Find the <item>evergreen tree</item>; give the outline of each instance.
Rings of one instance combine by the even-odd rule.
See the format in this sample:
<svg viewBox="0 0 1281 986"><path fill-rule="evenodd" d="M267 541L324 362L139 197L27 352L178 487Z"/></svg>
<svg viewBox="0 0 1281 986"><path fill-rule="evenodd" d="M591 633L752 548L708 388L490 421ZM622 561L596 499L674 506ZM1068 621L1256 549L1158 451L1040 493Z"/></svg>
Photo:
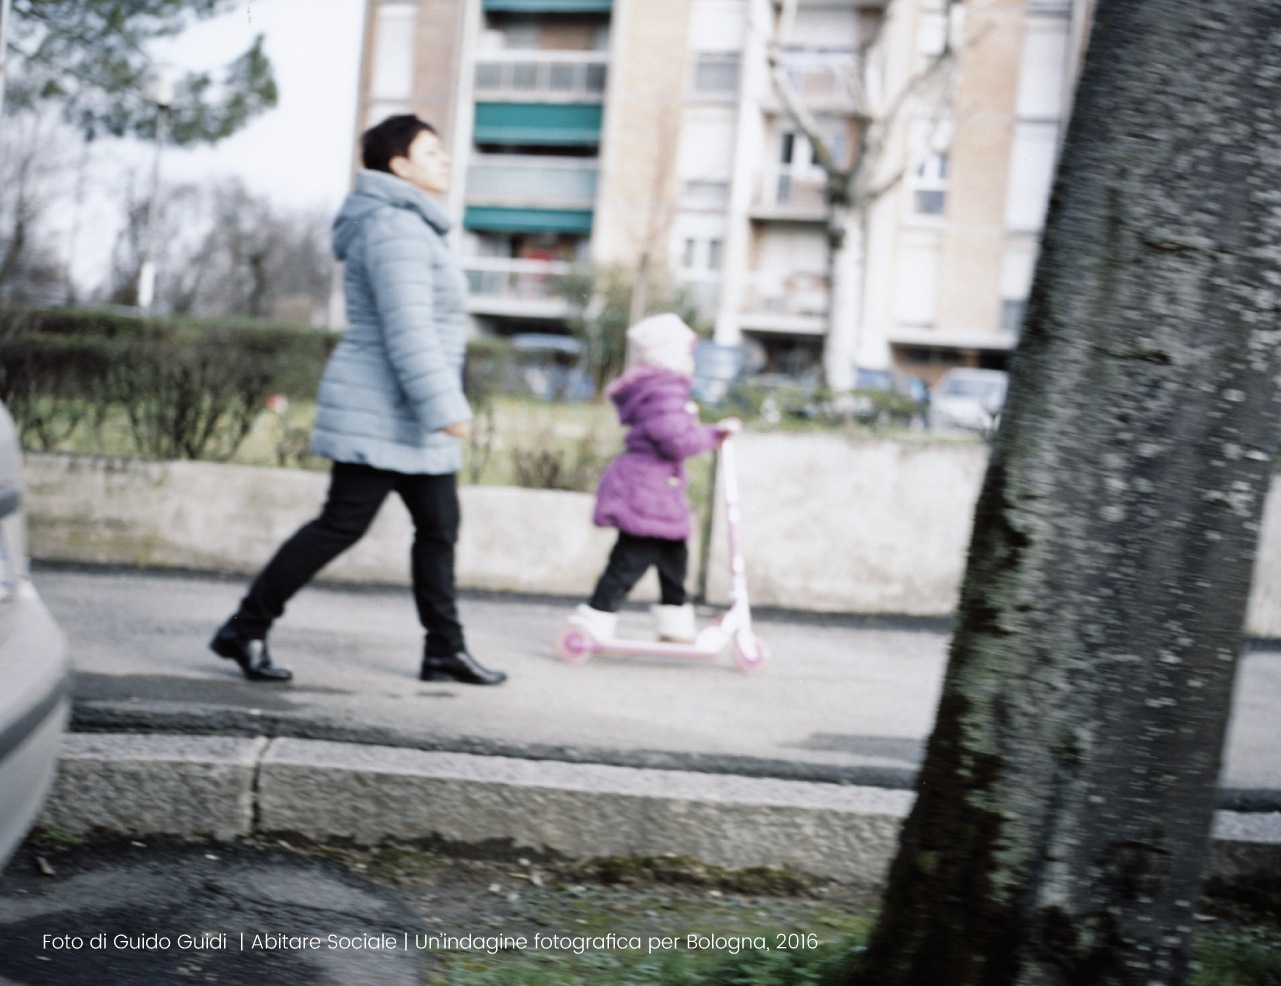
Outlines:
<svg viewBox="0 0 1281 986"><path fill-rule="evenodd" d="M103 133L119 136L155 137L156 112L145 91L153 68L145 47L154 40L177 35L197 20L210 18L235 8L234 0L13 0L10 40L10 75L6 91L6 110L30 109L42 102L60 102L66 117L89 139ZM169 113L167 140L176 145L217 142L242 128L251 118L276 104L277 89L260 34L248 49L223 68L219 79L206 72L190 72L177 82L175 98Z"/></svg>

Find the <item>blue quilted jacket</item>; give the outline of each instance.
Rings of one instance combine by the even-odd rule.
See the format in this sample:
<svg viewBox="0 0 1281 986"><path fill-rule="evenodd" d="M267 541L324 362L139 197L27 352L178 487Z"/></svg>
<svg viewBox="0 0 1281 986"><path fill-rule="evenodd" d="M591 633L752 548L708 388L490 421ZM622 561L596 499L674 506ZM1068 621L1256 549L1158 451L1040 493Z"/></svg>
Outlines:
<svg viewBox="0 0 1281 986"><path fill-rule="evenodd" d="M345 262L344 281L349 326L326 367L319 390L316 422L311 441L314 453L339 461L412 474L445 474L459 471L463 462L458 441L439 429L473 417L462 391L461 373L465 351L465 277L443 239L450 224L440 204L408 182L383 171L363 170L333 224L333 248L337 257Z"/></svg>

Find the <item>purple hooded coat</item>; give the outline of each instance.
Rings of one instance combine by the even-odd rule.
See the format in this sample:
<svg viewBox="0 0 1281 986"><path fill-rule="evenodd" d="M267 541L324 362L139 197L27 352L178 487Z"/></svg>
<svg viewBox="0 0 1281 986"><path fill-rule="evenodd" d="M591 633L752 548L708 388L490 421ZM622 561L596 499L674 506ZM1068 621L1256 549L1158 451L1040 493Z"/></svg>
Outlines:
<svg viewBox="0 0 1281 986"><path fill-rule="evenodd" d="M688 480L683 459L717 447L721 436L714 426L700 424L696 406L690 401L691 379L673 371L647 364L632 368L607 388L606 393L618 407L621 423L631 426L625 441L626 451L609 465L600 482L593 519L596 526L613 527L635 536L687 540L691 532L689 505L685 493Z"/></svg>

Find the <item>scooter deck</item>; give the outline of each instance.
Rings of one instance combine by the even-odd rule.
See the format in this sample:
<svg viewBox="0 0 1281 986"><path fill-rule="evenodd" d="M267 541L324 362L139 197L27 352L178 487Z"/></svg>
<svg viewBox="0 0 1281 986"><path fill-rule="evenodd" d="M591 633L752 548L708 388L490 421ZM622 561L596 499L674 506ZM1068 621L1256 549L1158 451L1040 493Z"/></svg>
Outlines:
<svg viewBox="0 0 1281 986"><path fill-rule="evenodd" d="M715 660L721 653L722 648L711 650L694 645L660 641L649 641L625 638L612 638L607 640L593 642L589 649L593 654L603 654L641 656L659 656L695 659Z"/></svg>

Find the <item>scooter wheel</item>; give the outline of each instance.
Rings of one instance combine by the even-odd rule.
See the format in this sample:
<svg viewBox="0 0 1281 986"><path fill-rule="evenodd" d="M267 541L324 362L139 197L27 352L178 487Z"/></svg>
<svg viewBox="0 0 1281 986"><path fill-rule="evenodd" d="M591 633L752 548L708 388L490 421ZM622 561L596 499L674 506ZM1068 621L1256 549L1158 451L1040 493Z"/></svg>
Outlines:
<svg viewBox="0 0 1281 986"><path fill-rule="evenodd" d="M570 626L561 631L555 642L555 648L559 657L569 663L582 663L588 660L593 653L595 641L589 633L580 627Z"/></svg>
<svg viewBox="0 0 1281 986"><path fill-rule="evenodd" d="M765 643L757 637L753 639L753 652L749 653L745 651L741 643L736 640L734 646L734 661L738 668L746 673L756 671L763 667L769 656L769 652Z"/></svg>

